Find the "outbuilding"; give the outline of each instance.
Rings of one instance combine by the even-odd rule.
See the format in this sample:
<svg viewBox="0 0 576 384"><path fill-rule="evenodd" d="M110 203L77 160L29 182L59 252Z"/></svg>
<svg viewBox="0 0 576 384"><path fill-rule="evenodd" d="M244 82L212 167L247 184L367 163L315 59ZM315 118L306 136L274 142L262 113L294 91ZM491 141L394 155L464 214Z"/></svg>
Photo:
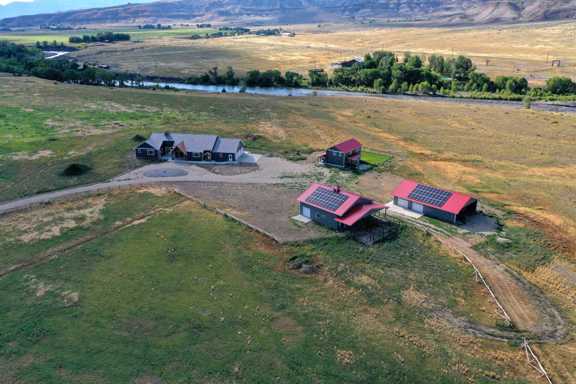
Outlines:
<svg viewBox="0 0 576 384"><path fill-rule="evenodd" d="M477 210L478 201L470 196L457 192L453 192L418 183L418 182L410 180L403 180L397 187L393 193L395 205L412 211L420 214L454 224L465 223L467 218L475 214Z"/></svg>
<svg viewBox="0 0 576 384"><path fill-rule="evenodd" d="M376 203L372 200L354 193L348 192L340 189L340 187L314 183L298 197L299 207L301 215L315 222L331 229L340 231L352 228L362 220L385 208L384 205Z"/></svg>
<svg viewBox="0 0 576 384"><path fill-rule="evenodd" d="M361 163L362 144L354 138L352 138L327 149L327 150L323 158L323 163L328 166L338 167L344 169L358 169Z"/></svg>

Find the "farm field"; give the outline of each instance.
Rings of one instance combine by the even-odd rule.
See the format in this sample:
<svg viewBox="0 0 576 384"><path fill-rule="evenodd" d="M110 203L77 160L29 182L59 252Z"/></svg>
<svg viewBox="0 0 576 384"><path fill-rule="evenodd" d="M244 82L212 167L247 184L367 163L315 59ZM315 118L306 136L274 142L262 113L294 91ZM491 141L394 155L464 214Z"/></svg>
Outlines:
<svg viewBox="0 0 576 384"><path fill-rule="evenodd" d="M65 85L31 78L0 77L0 97L0 114L0 200L6 200L47 190L108 179L139 165L131 156L135 135L145 136L154 131L208 132L244 138L249 149L297 159L352 136L365 143L370 151L393 156L390 169L396 174L449 188L473 193L499 211L513 244L506 248L493 239L482 248L512 267L550 296L572 323L576 320L576 309L573 298L576 283L575 254L576 213L573 202L575 179L576 115L525 110L508 107L375 98L278 98L243 95L199 94L169 91L153 91ZM570 363L573 359L573 343L542 346L547 367L568 383L576 377ZM391 187L385 173L375 172L345 180L347 186L381 201L387 201ZM93 170L80 177L64 177L59 174L70 163L88 164ZM345 248L344 244L334 245L332 239L320 246L327 250Z"/></svg>
<svg viewBox="0 0 576 384"><path fill-rule="evenodd" d="M523 368L523 357L514 345L478 339L448 327L440 315L447 312L493 320L487 307L491 305L474 280L469 266L441 251L436 244L418 232L404 227L395 240L367 249L345 239L318 240L302 246L279 246L239 225L159 187L101 194L4 216L0 228L3 249L8 250L0 256L0 270L6 271L17 262L27 265L4 274L0 281L1 296L0 375L1 382L37 383L198 382L271 382L309 383L310 379L323 383L392 381L396 383L464 383L497 379L503 384L536 382L536 376ZM286 263L292 256L307 257L323 265L320 275L308 276L287 270Z"/></svg>
<svg viewBox="0 0 576 384"><path fill-rule="evenodd" d="M472 58L479 70L492 76L505 75L522 75L535 84L542 84L548 77L556 75L574 76L576 65L576 49L573 43L576 30L573 23L543 23L526 25L473 27L465 28L399 28L344 26L283 26L284 29L297 31L294 38L273 36L245 36L204 40L192 40L170 35L160 38L146 39L141 43L122 43L105 46L92 47L73 54L81 60L109 64L115 69L152 75L185 77L189 75L202 73L215 66L223 69L231 65L240 72L255 69L275 69L305 72L312 68L330 69L330 63L362 55L377 50L393 51L401 55L408 51L426 56L434 53L449 56L462 54ZM552 60L560 60L560 67L552 67Z"/></svg>
<svg viewBox="0 0 576 384"><path fill-rule="evenodd" d="M161 30L149 29L139 29L135 27L111 27L107 28L103 26L99 28L95 28L78 30L50 31L46 30L35 30L11 32L0 32L0 40L6 40L21 44L34 44L39 41L44 41L62 43L67 44L71 36L78 36L94 34L105 31L111 31L117 33L130 33L133 42L142 42L153 39L172 37L189 37L198 34L203 34L215 31L207 28L200 29L196 28L178 28Z"/></svg>

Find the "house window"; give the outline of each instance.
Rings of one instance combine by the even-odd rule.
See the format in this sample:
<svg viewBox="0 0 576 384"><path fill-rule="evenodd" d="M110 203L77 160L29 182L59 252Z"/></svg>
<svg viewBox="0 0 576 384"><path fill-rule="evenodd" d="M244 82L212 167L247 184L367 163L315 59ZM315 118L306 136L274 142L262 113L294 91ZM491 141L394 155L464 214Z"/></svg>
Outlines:
<svg viewBox="0 0 576 384"><path fill-rule="evenodd" d="M147 151L147 155L150 156L154 156L155 154L155 150L151 149L148 149Z"/></svg>

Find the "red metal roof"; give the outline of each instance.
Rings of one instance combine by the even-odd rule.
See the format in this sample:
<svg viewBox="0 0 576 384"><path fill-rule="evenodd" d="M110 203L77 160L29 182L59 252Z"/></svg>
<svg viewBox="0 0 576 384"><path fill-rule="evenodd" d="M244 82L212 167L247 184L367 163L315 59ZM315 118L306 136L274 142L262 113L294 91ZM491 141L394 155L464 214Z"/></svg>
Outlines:
<svg viewBox="0 0 576 384"><path fill-rule="evenodd" d="M358 149L362 147L362 145L359 141L354 138L351 138L351 139L336 145L332 148L338 149L337 150L344 153L347 153L353 150Z"/></svg>
<svg viewBox="0 0 576 384"><path fill-rule="evenodd" d="M352 226L362 219L376 211L384 209L386 205L377 204L373 203L371 204L359 205L351 209L344 217L335 219L336 221L348 226Z"/></svg>
<svg viewBox="0 0 576 384"><path fill-rule="evenodd" d="M317 205L310 203L306 201L316 190L320 188L324 188L332 190L339 187L315 183L313 183L310 187L299 196L297 200L301 203L307 204L324 211L336 214L338 216L342 216L355 204L362 198L361 196L353 193L341 190L340 189L339 194L346 196L347 198L341 206L337 210L333 211Z"/></svg>
<svg viewBox="0 0 576 384"><path fill-rule="evenodd" d="M442 207L437 207L409 197L409 196L420 183L410 180L403 180L396 188L393 193L393 196L414 202L450 213L457 215L466 207L473 198L467 195L457 192L451 192L451 196Z"/></svg>
<svg viewBox="0 0 576 384"><path fill-rule="evenodd" d="M347 197L343 204L336 210L332 211L306 201L318 188L324 188L332 190L338 187L316 183L313 183L309 188L298 197L298 201L314 207L323 211L332 213L338 216L335 220L347 226L351 226L374 212L385 208L385 206L380 204L375 203L371 200L351 192L340 190L338 193Z"/></svg>

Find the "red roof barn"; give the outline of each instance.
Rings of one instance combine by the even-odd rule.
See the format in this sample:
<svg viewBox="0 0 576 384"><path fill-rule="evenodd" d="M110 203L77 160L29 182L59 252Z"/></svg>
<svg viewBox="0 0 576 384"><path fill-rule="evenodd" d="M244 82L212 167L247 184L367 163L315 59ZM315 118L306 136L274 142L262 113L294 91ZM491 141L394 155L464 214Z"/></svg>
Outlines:
<svg viewBox="0 0 576 384"><path fill-rule="evenodd" d="M395 206L396 205L424 215L452 223L465 222L467 217L476 213L477 207L477 200L467 195L461 193L448 191L426 185L410 180L403 180L393 192Z"/></svg>
<svg viewBox="0 0 576 384"><path fill-rule="evenodd" d="M385 208L385 206L374 202L372 200L354 193L341 190L339 187L314 183L304 192L298 198L300 205L300 214L316 222L333 229L340 230L351 227L365 218L380 210Z"/></svg>

